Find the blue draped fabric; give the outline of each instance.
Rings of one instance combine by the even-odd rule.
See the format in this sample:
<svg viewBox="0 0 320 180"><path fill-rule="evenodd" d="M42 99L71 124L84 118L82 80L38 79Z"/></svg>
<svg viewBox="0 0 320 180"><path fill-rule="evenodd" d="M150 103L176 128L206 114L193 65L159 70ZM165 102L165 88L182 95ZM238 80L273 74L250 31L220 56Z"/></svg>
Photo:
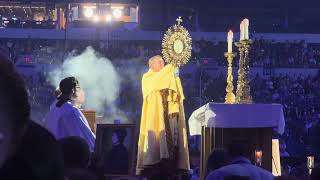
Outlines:
<svg viewBox="0 0 320 180"><path fill-rule="evenodd" d="M81 111L76 107L69 101L65 103L60 107L56 107L56 103L53 103L47 116L46 122L45 123L45 127L58 139L60 139L69 136L77 136L82 138L85 139L88 144L90 148L90 151L93 152L94 151L95 139L96 138L94 134L91 130L90 128L87 120Z"/></svg>

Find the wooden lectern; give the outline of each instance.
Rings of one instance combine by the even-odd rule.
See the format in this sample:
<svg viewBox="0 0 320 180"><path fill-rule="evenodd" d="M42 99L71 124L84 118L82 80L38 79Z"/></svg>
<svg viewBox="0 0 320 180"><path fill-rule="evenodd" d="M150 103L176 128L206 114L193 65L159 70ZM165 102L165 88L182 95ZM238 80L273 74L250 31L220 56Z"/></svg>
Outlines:
<svg viewBox="0 0 320 180"><path fill-rule="evenodd" d="M81 110L82 114L83 113L87 120L89 124L90 128L93 132L95 135L96 133L96 112L92 110Z"/></svg>
<svg viewBox="0 0 320 180"><path fill-rule="evenodd" d="M247 140L250 144L252 154L251 162L255 164L255 150L262 150L262 167L272 172L272 132L275 127L281 135L284 130L284 117L282 107L282 105L276 104L229 104L209 103L194 111L194 112L189 119L189 125L190 135L201 135L201 153L200 176L203 180L207 160L212 150L219 148L225 148L234 140Z"/></svg>

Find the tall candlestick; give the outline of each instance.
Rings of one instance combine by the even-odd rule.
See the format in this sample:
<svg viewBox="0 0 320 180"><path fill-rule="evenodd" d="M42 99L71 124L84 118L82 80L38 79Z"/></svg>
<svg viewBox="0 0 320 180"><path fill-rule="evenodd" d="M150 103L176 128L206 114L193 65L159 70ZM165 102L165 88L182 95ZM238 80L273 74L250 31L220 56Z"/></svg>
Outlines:
<svg viewBox="0 0 320 180"><path fill-rule="evenodd" d="M225 57L226 57L228 62L227 77L227 85L226 90L225 103L230 104L234 104L235 102L235 94L233 92L234 88L233 83L232 66L232 62L234 58L236 55L236 53L228 52L226 54L225 52Z"/></svg>
<svg viewBox="0 0 320 180"><path fill-rule="evenodd" d="M229 30L227 38L228 44L228 53L231 53L232 52L232 48L233 36L233 32L230 30Z"/></svg>
<svg viewBox="0 0 320 180"><path fill-rule="evenodd" d="M240 41L243 40L244 40L244 27L243 20L240 24Z"/></svg>
<svg viewBox="0 0 320 180"><path fill-rule="evenodd" d="M249 40L249 21L247 18L243 20L243 25L244 23L243 27L244 25L244 38L245 40Z"/></svg>
<svg viewBox="0 0 320 180"><path fill-rule="evenodd" d="M236 45L239 49L240 55L239 61L238 78L237 84L236 99L236 103L245 103L247 104L252 103L252 99L251 95L249 75L249 60L250 60L249 56L250 46L252 42L249 40L242 40L238 43L236 43Z"/></svg>

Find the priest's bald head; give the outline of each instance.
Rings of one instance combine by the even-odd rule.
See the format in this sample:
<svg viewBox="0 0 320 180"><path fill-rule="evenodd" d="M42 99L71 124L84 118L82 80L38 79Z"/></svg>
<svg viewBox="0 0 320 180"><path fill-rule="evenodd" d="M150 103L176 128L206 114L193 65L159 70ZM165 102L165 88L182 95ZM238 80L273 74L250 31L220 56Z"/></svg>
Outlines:
<svg viewBox="0 0 320 180"><path fill-rule="evenodd" d="M151 57L149 60L149 69L154 72L159 72L164 66L164 62L161 56L159 55L158 55Z"/></svg>

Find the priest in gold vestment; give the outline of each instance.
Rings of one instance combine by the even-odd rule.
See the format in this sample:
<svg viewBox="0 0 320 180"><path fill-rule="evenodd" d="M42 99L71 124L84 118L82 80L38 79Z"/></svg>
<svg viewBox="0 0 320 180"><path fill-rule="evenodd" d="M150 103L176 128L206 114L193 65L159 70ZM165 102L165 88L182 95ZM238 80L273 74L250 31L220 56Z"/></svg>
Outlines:
<svg viewBox="0 0 320 180"><path fill-rule="evenodd" d="M143 104L141 118L140 130L138 146L138 152L136 172L138 175L149 176L156 176L165 174L172 175L182 171L187 171L190 169L187 136L187 132L185 120L183 102L184 98L183 91L180 79L178 76L177 68L170 64L165 66L162 57L158 55L153 57L149 60L149 71L144 74L142 78L142 82Z"/></svg>

